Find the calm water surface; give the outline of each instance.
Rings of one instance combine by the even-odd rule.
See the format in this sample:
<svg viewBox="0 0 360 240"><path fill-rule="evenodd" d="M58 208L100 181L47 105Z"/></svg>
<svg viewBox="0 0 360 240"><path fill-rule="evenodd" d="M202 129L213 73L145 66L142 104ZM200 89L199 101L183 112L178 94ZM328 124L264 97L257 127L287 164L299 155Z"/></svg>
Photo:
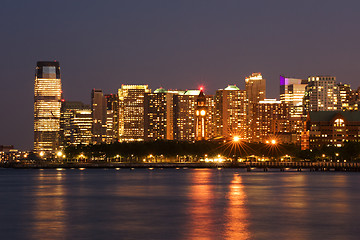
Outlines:
<svg viewBox="0 0 360 240"><path fill-rule="evenodd" d="M50 170L28 170L0 169L0 239L293 239L360 239L360 173L320 172L249 172L233 169L136 169L132 171L128 169L120 169Z"/></svg>

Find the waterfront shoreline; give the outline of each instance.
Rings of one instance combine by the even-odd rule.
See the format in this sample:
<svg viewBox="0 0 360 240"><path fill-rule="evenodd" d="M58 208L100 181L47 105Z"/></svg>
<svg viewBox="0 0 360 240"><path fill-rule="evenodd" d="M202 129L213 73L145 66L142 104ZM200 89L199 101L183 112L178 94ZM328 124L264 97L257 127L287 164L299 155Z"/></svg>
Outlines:
<svg viewBox="0 0 360 240"><path fill-rule="evenodd" d="M247 169L248 172L257 169L263 170L265 173L270 169L279 169L280 171L293 170L300 171L304 170L315 171L345 171L360 172L360 163L348 162L275 162L253 162L231 163L230 162L224 163L127 163L110 162L106 163L4 163L0 164L0 168L27 169L56 169L60 168L65 169L102 168L127 168L131 169L140 168L197 168L238 168Z"/></svg>

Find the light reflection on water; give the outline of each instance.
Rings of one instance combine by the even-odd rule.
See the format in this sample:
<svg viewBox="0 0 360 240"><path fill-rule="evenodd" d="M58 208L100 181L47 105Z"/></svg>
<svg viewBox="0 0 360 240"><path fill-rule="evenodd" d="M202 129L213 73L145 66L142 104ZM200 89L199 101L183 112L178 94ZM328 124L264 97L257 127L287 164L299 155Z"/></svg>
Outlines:
<svg viewBox="0 0 360 240"><path fill-rule="evenodd" d="M192 239L208 239L214 236L213 230L217 227L214 222L213 213L214 208L212 200L214 199L213 186L211 183L211 179L212 171L208 169L201 169L193 171L191 176L192 182L188 195L190 199L189 204L187 208L189 217L187 229L188 229L188 237Z"/></svg>
<svg viewBox="0 0 360 240"><path fill-rule="evenodd" d="M0 225L1 239L295 239L358 239L360 232L358 227L360 207L360 174L354 173L267 172L247 172L234 169L190 169L182 170L168 169L160 170L136 169L132 171L123 169L117 170L87 169L83 171L75 170L22 170L0 169L0 207Z"/></svg>
<svg viewBox="0 0 360 240"><path fill-rule="evenodd" d="M36 184L33 192L34 198L32 213L33 219L30 220L34 230L30 231L32 239L63 239L65 238L67 218L67 211L65 207L66 195L63 179L67 175L62 171L57 171L54 175L49 177L42 170L38 175Z"/></svg>
<svg viewBox="0 0 360 240"><path fill-rule="evenodd" d="M304 188L306 183L305 182L305 175L293 175L286 178L282 180L283 187L285 190L280 193L279 192L280 196L282 207L277 211L283 211L283 209L287 209L285 213L278 212L280 217L281 215L283 219L279 220L283 222L285 221L292 222L287 228L278 229L278 235L282 236L282 238L286 237L294 240L301 239L307 239L309 233L306 228L302 229L302 223L305 219L309 217L309 213L304 209L308 209L308 200L307 192Z"/></svg>
<svg viewBox="0 0 360 240"><path fill-rule="evenodd" d="M244 186L242 183L242 177L234 173L233 178L230 184L229 188L228 199L228 205L226 213L226 219L225 234L226 239L237 239L241 240L250 239L250 234L248 228L248 213L246 207L246 195L244 190Z"/></svg>

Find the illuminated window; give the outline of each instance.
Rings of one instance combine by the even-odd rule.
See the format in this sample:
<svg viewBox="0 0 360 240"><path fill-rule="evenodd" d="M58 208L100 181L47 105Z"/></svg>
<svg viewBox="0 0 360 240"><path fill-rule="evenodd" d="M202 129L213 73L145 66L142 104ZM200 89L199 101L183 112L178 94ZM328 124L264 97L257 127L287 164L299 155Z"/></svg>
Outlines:
<svg viewBox="0 0 360 240"><path fill-rule="evenodd" d="M343 119L336 119L334 122L334 126L337 127L345 127L345 123Z"/></svg>

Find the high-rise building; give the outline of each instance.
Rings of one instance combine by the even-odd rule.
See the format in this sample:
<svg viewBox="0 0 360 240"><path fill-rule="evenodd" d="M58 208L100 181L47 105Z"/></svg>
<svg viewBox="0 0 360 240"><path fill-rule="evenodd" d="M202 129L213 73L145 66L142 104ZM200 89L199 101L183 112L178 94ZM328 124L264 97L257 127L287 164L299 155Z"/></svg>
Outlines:
<svg viewBox="0 0 360 240"><path fill-rule="evenodd" d="M195 113L196 101L197 97L200 93L200 90L188 90L186 91L179 91L174 97L174 139L180 141L195 141Z"/></svg>
<svg viewBox="0 0 360 240"><path fill-rule="evenodd" d="M215 96L213 95L205 95L205 101L206 101L205 105L207 109L206 118L205 117L206 129L206 139L211 139L215 137L216 135L215 119L216 119L215 100Z"/></svg>
<svg viewBox="0 0 360 240"><path fill-rule="evenodd" d="M74 145L80 145L78 144L86 145L91 144L93 140L92 128L93 126L92 112L90 108L85 108L87 109L83 109L75 110L73 113L70 124L71 128L71 144Z"/></svg>
<svg viewBox="0 0 360 240"><path fill-rule="evenodd" d="M289 118L289 109L288 104L284 103L275 99L267 99L258 102L254 107L254 116L255 128L251 129L254 133L252 136L252 142L266 142L272 139L276 139L280 142L285 142L290 143L295 141L294 137L291 134L291 128Z"/></svg>
<svg viewBox="0 0 360 240"><path fill-rule="evenodd" d="M252 138L252 134L255 133L251 130L257 126L255 126L254 117L254 108L256 104L260 101L263 101L266 97L266 80L262 77L261 73L253 73L253 74L246 78L245 79L245 87L247 98L247 120L249 125L248 125L250 130L249 133L250 133L249 137Z"/></svg>
<svg viewBox="0 0 360 240"><path fill-rule="evenodd" d="M283 103L288 103L291 108L291 110L290 115L294 117L301 117L303 113L303 98L305 93L305 89L308 83L308 81L303 79L289 78L282 76L280 76L280 101Z"/></svg>
<svg viewBox="0 0 360 240"><path fill-rule="evenodd" d="M93 143L96 144L101 143L105 143L107 139L107 105L105 97L103 94L102 90L94 89L93 88L91 95L91 102L92 118L93 122L92 127Z"/></svg>
<svg viewBox="0 0 360 240"><path fill-rule="evenodd" d="M145 93L145 115L144 113L145 120L145 126L144 130L145 136L145 141L162 140L173 140L174 136L173 126L174 116L174 107L173 100L175 92L164 90L166 89L159 88L154 91L154 93Z"/></svg>
<svg viewBox="0 0 360 240"><path fill-rule="evenodd" d="M59 133L60 129L60 120L61 98L62 92L60 72L59 62L38 61L37 63L35 75L34 96L34 151L37 152L47 154L52 154L59 149L60 139Z"/></svg>
<svg viewBox="0 0 360 240"><path fill-rule="evenodd" d="M266 80L262 77L261 73L253 73L252 75L246 78L245 79L245 88L247 96L250 111L252 108L254 103L255 104L259 102L259 101L263 101L266 97Z"/></svg>
<svg viewBox="0 0 360 240"><path fill-rule="evenodd" d="M115 135L114 126L114 114L112 110L107 110L106 113L107 111L106 118L107 116L106 125L106 137L105 142L108 143L112 143L117 141L117 136Z"/></svg>
<svg viewBox="0 0 360 240"><path fill-rule="evenodd" d="M340 109L339 110L345 111L352 110L352 108L350 105L352 94L352 89L351 89L349 84L337 83L339 84L336 84L338 96L337 98L339 102L339 104L338 104Z"/></svg>
<svg viewBox="0 0 360 240"><path fill-rule="evenodd" d="M341 110L341 100L339 96L339 92L336 83L336 78L331 76L312 76L308 78L308 85L306 86L304 98L304 115L311 111L332 111Z"/></svg>
<svg viewBox="0 0 360 240"><path fill-rule="evenodd" d="M224 89L220 89L216 91L215 98L215 136L227 138L231 137L236 136L243 140L248 140L248 123L246 114L247 106L247 98L245 90L240 90L236 85L230 85Z"/></svg>
<svg viewBox="0 0 360 240"><path fill-rule="evenodd" d="M289 117L291 128L291 133L296 134L297 138L296 143L300 143L301 134L303 127L303 120L305 116L303 115L304 109L303 104L303 100L305 93L305 89L309 81L302 79L291 78L280 76L280 99L281 103L288 104L289 106Z"/></svg>
<svg viewBox="0 0 360 240"><path fill-rule="evenodd" d="M79 143L86 144L91 142L92 130L92 124L91 111L90 106L78 101L63 101L61 106L60 129L60 147L63 148L68 145L76 143L74 142ZM80 140L83 138L78 136L76 142L75 140L75 136L84 135L84 140ZM84 112L90 112L90 116L85 117Z"/></svg>
<svg viewBox="0 0 360 240"><path fill-rule="evenodd" d="M188 141L192 142L196 140L209 139L214 136L213 122L214 116L214 100L212 95L201 94L201 90L187 90L185 91L177 91L177 94L174 95L174 140L183 141ZM204 121L205 125L197 124L197 119L202 124L201 109L206 111ZM203 129L205 131L197 130L197 126ZM199 109L199 115L197 118L196 110ZM201 138L202 134L204 134L204 138ZM200 96L199 102L197 101Z"/></svg>
<svg viewBox="0 0 360 240"><path fill-rule="evenodd" d="M352 111L358 111L360 108L360 87L358 87L357 90L353 90L351 91L351 95L349 103L349 110Z"/></svg>
<svg viewBox="0 0 360 240"><path fill-rule="evenodd" d="M118 95L116 94L106 94L105 96L107 104L107 142L109 143L118 141L118 140L119 132L118 134L119 126L119 102Z"/></svg>
<svg viewBox="0 0 360 240"><path fill-rule="evenodd" d="M144 141L144 109L145 105L144 98L146 93L150 93L151 91L148 87L148 85L122 85L121 89L118 90L119 104L119 141Z"/></svg>

